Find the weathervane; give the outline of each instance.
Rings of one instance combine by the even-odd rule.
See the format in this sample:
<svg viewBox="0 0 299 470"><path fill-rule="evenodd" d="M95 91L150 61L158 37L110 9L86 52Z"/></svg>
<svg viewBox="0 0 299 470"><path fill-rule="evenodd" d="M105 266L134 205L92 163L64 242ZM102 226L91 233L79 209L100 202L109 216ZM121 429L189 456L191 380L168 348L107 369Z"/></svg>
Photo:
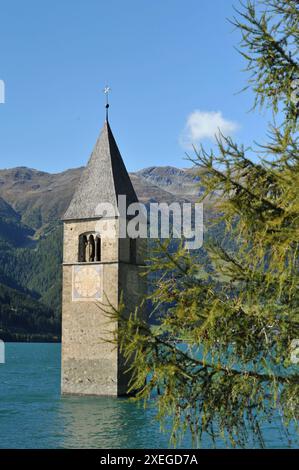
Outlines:
<svg viewBox="0 0 299 470"><path fill-rule="evenodd" d="M112 89L108 86L105 86L104 90L103 91L106 96L106 119L108 122L108 117L109 101L109 93L111 90Z"/></svg>

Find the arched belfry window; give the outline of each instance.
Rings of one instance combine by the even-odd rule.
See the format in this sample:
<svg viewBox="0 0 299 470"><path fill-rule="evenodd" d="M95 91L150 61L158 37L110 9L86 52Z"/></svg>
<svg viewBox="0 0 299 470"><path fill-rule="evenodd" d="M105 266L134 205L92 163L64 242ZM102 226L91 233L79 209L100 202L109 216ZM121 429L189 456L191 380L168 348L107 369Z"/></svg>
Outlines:
<svg viewBox="0 0 299 470"><path fill-rule="evenodd" d="M86 248L88 244L87 237L86 235L82 234L79 238L79 254L78 261L81 262L86 262Z"/></svg>
<svg viewBox="0 0 299 470"><path fill-rule="evenodd" d="M95 249L96 257L96 261L101 261L101 237L99 236L97 236L95 242Z"/></svg>
<svg viewBox="0 0 299 470"><path fill-rule="evenodd" d="M99 237L95 238L93 234L81 234L79 237L78 262L91 262L98 261L98 245L101 245L97 241Z"/></svg>
<svg viewBox="0 0 299 470"><path fill-rule="evenodd" d="M89 262L93 262L95 259L95 242L94 237L93 235L89 235L88 242L88 260Z"/></svg>

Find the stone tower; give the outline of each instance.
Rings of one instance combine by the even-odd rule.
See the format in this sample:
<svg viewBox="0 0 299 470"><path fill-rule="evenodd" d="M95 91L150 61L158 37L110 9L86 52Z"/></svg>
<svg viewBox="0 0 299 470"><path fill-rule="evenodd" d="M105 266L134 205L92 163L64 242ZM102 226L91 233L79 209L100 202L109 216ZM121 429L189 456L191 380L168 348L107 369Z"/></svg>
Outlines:
<svg viewBox="0 0 299 470"><path fill-rule="evenodd" d="M127 206L138 201L135 192L119 151L107 119L105 123L63 219L64 225L63 291L62 306L62 394L103 395L117 396L126 394L129 379L119 349L102 339L109 339L112 325L107 323L107 316L100 306L109 303L117 308L122 294L127 311L132 311L139 305L145 291L145 281L139 275L143 259L142 239L119 238L120 218L117 213L104 221L98 211L99 204L108 203L116 209L119 195L125 195Z"/></svg>

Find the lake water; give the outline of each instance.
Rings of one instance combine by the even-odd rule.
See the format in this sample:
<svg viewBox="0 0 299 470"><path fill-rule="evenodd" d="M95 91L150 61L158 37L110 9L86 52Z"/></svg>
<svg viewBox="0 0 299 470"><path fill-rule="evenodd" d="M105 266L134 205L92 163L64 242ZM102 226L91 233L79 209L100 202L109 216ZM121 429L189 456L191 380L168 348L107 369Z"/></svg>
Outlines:
<svg viewBox="0 0 299 470"><path fill-rule="evenodd" d="M159 424L155 419L155 407L145 410L126 399L99 397L60 397L60 344L8 343L6 348L6 363L0 365L0 448L169 448L168 436L160 432ZM273 448L290 446L281 431L273 425L267 429L266 438L267 447ZM190 436L186 436L181 447L191 447ZM211 447L211 443L205 441L202 447Z"/></svg>

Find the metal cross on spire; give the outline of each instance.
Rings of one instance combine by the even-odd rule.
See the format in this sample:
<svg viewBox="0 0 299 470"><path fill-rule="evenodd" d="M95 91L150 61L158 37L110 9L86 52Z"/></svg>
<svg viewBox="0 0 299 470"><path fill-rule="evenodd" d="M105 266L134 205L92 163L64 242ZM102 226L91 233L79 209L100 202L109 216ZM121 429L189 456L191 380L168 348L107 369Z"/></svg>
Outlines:
<svg viewBox="0 0 299 470"><path fill-rule="evenodd" d="M108 86L105 86L104 90L103 91L106 96L106 121L108 121L108 117L109 101L109 94L111 90L112 89Z"/></svg>

